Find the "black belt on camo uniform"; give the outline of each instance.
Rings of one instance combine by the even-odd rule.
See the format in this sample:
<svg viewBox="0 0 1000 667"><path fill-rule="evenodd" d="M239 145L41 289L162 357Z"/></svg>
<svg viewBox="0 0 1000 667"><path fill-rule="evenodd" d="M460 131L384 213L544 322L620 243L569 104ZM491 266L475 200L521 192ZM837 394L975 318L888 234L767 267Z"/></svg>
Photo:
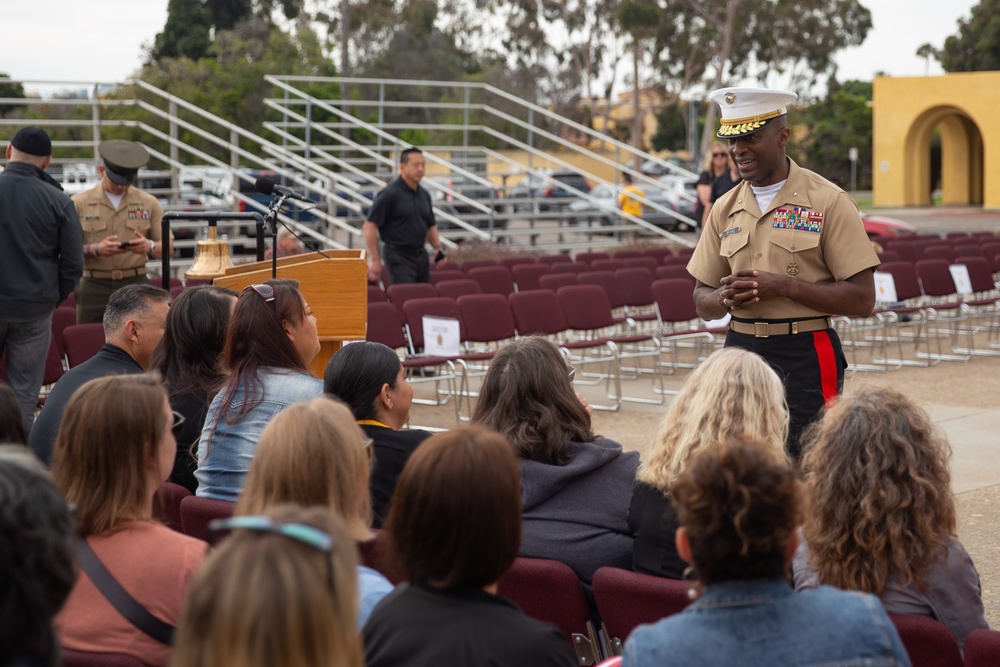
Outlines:
<svg viewBox="0 0 1000 667"><path fill-rule="evenodd" d="M147 270L144 266L139 268L116 270L93 270L85 269L83 272L83 277L89 278L118 280L145 275Z"/></svg>
<svg viewBox="0 0 1000 667"><path fill-rule="evenodd" d="M731 319L730 324L730 329L737 333L749 335L753 335L758 338L804 333L824 330L830 328L830 318L825 316L784 322L768 322Z"/></svg>

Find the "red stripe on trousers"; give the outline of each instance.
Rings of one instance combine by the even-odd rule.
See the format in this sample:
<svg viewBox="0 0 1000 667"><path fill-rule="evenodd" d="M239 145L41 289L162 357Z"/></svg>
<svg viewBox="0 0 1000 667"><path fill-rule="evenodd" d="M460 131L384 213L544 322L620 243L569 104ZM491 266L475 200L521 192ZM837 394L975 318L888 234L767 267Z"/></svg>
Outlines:
<svg viewBox="0 0 1000 667"><path fill-rule="evenodd" d="M814 344L820 373L822 390L825 403L828 407L837 395L837 365L831 340L826 330L813 333Z"/></svg>

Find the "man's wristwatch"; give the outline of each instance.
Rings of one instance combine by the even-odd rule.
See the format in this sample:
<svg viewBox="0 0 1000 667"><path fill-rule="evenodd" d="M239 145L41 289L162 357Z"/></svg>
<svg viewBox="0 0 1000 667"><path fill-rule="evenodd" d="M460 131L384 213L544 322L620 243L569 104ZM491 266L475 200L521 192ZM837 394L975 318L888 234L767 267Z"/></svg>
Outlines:
<svg viewBox="0 0 1000 667"><path fill-rule="evenodd" d="M155 250L156 245L154 241L150 239L150 247L149 254L151 255Z"/></svg>

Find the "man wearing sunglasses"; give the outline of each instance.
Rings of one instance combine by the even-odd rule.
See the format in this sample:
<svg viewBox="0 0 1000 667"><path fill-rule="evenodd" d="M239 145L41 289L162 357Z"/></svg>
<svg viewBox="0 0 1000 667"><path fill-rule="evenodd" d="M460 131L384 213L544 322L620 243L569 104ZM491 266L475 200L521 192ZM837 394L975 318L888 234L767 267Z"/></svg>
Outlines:
<svg viewBox="0 0 1000 667"><path fill-rule="evenodd" d="M163 335L166 316L169 310L170 292L146 284L138 284L124 287L111 295L104 313L104 325L105 343L95 356L66 372L55 384L35 422L29 435L29 446L46 465L50 465L53 448L65 406L76 390L90 380L114 374L136 374L145 372L150 357Z"/></svg>
<svg viewBox="0 0 1000 667"><path fill-rule="evenodd" d="M158 259L171 250L169 238L164 242L161 231L163 208L156 198L134 186L140 169L149 162L149 152L139 143L123 140L108 140L97 147L103 162L98 168L102 177L95 187L75 195L73 199L83 230L84 273L76 294L78 324L101 322L105 307L112 293L128 284L148 284L146 265L148 259Z"/></svg>
<svg viewBox="0 0 1000 667"><path fill-rule="evenodd" d="M791 132L786 119L786 105L798 98L794 92L751 88L727 88L711 92L710 99L720 105L723 114L718 137L729 142L729 151L743 182L720 198L711 209L705 229L687 269L697 279L694 296L699 316L710 321L732 315L725 345L741 347L761 355L784 380L791 419L787 445L790 455L799 458L801 431L842 391L846 362L838 336L829 323L832 315L867 317L875 303L873 269L880 263L865 233L856 203L840 188L815 173L799 167L785 155Z"/></svg>

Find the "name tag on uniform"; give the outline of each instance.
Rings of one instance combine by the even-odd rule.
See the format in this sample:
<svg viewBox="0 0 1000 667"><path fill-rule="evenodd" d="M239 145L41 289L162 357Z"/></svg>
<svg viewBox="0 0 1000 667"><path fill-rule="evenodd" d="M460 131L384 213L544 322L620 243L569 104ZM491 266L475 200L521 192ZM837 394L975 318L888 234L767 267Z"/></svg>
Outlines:
<svg viewBox="0 0 1000 667"><path fill-rule="evenodd" d="M800 208L779 208L774 211L772 227L780 229L789 229L817 233L821 232L823 220L823 213Z"/></svg>
<svg viewBox="0 0 1000 667"><path fill-rule="evenodd" d="M98 215L89 215L84 217L84 220L87 221L95 220L99 220L102 218Z"/></svg>
<svg viewBox="0 0 1000 667"><path fill-rule="evenodd" d="M127 211L127 219L137 219L150 220L150 212L141 205L130 205Z"/></svg>
<svg viewBox="0 0 1000 667"><path fill-rule="evenodd" d="M725 230L722 234L722 238L726 237L733 234L741 232L741 227L738 226L736 227Z"/></svg>

